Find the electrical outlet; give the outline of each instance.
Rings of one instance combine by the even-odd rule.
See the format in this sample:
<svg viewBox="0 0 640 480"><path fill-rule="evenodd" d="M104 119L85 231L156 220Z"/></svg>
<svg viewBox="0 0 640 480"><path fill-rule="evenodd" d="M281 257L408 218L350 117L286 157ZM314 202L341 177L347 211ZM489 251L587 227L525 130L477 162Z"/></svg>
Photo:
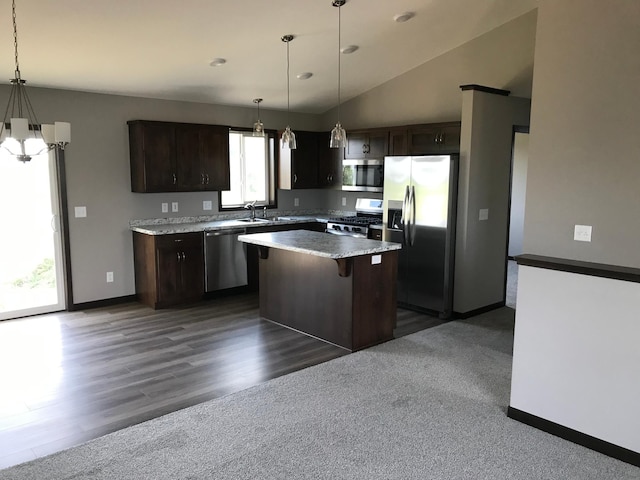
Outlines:
<svg viewBox="0 0 640 480"><path fill-rule="evenodd" d="M167 202L163 202L162 204L161 202L161 209L162 213L168 213L168 204Z"/></svg>
<svg viewBox="0 0 640 480"><path fill-rule="evenodd" d="M172 212L178 212L179 210L178 206L178 202L172 202L171 207Z"/></svg>
<svg viewBox="0 0 640 480"><path fill-rule="evenodd" d="M113 272L106 272L106 281L107 283L111 283L114 282L114 276Z"/></svg>
<svg viewBox="0 0 640 480"><path fill-rule="evenodd" d="M212 210L212 201L205 201L207 200L203 201L203 210Z"/></svg>
<svg viewBox="0 0 640 480"><path fill-rule="evenodd" d="M346 206L347 202L347 201L346 197L342 197L342 206Z"/></svg>
<svg viewBox="0 0 640 480"><path fill-rule="evenodd" d="M574 240L577 241L587 242L591 242L592 226L584 225L575 225L574 230Z"/></svg>
<svg viewBox="0 0 640 480"><path fill-rule="evenodd" d="M488 220L489 216L489 209L480 209L479 212L479 221L484 221Z"/></svg>
<svg viewBox="0 0 640 480"><path fill-rule="evenodd" d="M74 206L75 217L78 218L83 218L87 217L87 211L86 206L76 206L75 208Z"/></svg>
<svg viewBox="0 0 640 480"><path fill-rule="evenodd" d="M297 206L295 207L299 206L299 199L300 198L296 197L294 199L294 206Z"/></svg>

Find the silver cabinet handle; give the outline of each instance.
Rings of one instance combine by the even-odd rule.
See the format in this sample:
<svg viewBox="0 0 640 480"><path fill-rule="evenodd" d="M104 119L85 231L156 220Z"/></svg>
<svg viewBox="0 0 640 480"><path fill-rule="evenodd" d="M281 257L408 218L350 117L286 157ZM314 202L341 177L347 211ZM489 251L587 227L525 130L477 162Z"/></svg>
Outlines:
<svg viewBox="0 0 640 480"><path fill-rule="evenodd" d="M209 185L210 179L210 178L208 173L205 173L206 181L206 185Z"/></svg>
<svg viewBox="0 0 640 480"><path fill-rule="evenodd" d="M180 252L177 252L177 260L179 263L181 259Z"/></svg>
<svg viewBox="0 0 640 480"><path fill-rule="evenodd" d="M293 177L294 184L297 183L297 174L294 174Z"/></svg>
<svg viewBox="0 0 640 480"><path fill-rule="evenodd" d="M205 185L205 174L203 173L201 173L201 184L204 185Z"/></svg>
<svg viewBox="0 0 640 480"><path fill-rule="evenodd" d="M177 182L177 178L175 173L173 173L172 175L173 181L174 186Z"/></svg>
<svg viewBox="0 0 640 480"><path fill-rule="evenodd" d="M186 260L186 256L185 252L181 252L182 261L185 261Z"/></svg>

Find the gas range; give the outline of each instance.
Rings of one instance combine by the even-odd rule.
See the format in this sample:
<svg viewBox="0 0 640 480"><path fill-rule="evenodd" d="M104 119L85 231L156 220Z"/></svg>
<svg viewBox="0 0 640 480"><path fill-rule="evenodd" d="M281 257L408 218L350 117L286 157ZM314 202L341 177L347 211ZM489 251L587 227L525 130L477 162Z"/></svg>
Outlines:
<svg viewBox="0 0 640 480"><path fill-rule="evenodd" d="M382 200L378 199L368 199L358 198L356 204L356 215L336 217L329 218L326 229L327 233L339 235L345 235L362 238L372 238L370 226L382 224Z"/></svg>

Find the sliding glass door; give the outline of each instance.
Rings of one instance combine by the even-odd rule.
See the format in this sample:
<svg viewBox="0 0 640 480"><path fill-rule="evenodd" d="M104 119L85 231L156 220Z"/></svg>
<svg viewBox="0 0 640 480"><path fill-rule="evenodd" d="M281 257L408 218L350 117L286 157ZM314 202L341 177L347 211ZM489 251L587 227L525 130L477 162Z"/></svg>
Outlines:
<svg viewBox="0 0 640 480"><path fill-rule="evenodd" d="M2 226L0 238L0 320L56 311L65 309L59 208L54 151L33 158L30 162L22 163L8 155L6 151L0 148L0 222Z"/></svg>

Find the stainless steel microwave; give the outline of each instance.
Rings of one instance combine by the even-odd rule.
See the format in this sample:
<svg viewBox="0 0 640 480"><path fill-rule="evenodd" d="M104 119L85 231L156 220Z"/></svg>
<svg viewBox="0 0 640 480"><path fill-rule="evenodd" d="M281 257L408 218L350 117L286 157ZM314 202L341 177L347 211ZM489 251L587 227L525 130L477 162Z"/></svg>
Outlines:
<svg viewBox="0 0 640 480"><path fill-rule="evenodd" d="M345 159L342 163L343 167L342 184L342 190L351 191L383 192L384 172L384 159Z"/></svg>

